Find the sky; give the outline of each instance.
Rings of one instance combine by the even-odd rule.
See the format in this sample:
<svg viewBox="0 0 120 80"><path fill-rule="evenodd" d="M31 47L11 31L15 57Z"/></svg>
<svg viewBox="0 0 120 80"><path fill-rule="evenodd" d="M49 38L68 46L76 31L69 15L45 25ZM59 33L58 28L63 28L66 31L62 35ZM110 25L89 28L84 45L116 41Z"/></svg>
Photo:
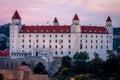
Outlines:
<svg viewBox="0 0 120 80"><path fill-rule="evenodd" d="M11 18L16 10L18 11L22 19L22 24L31 25L52 25L54 19L56 16L58 20L61 25L68 25L72 24L72 20L75 14L75 12L78 16L80 20L80 24L83 25L91 25L89 24L96 26L103 26L106 24L106 20L107 16L110 16L112 20L112 22L114 27L120 27L120 0L0 0L0 25L1 25L12 22L11 21Z"/></svg>

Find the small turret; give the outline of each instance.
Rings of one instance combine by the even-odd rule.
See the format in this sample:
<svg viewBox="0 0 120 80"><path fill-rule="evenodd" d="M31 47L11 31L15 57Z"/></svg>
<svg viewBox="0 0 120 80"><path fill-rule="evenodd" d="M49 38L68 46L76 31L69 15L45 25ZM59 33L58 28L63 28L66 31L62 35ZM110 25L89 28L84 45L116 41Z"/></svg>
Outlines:
<svg viewBox="0 0 120 80"><path fill-rule="evenodd" d="M77 15L76 13L72 20L71 31L71 32L75 32L80 33L81 31L81 27L79 23L79 19Z"/></svg>
<svg viewBox="0 0 120 80"><path fill-rule="evenodd" d="M59 26L60 25L56 17L55 18L53 22L53 26Z"/></svg>
<svg viewBox="0 0 120 80"><path fill-rule="evenodd" d="M105 26L108 31L108 32L112 34L113 32L112 20L111 19L109 15L106 20L106 25Z"/></svg>
<svg viewBox="0 0 120 80"><path fill-rule="evenodd" d="M19 15L17 10L16 10L12 18L12 24L19 25L21 24L21 17Z"/></svg>
<svg viewBox="0 0 120 80"><path fill-rule="evenodd" d="M77 24L75 25L79 24L79 19L76 13L72 20L72 24Z"/></svg>

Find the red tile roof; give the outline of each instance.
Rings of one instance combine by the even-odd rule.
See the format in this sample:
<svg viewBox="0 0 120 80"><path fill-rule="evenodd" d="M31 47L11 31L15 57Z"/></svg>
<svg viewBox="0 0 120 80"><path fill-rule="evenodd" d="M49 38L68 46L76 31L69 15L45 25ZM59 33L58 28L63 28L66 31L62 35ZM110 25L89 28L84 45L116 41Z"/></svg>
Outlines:
<svg viewBox="0 0 120 80"><path fill-rule="evenodd" d="M106 22L111 22L112 21L109 15L106 20Z"/></svg>
<svg viewBox="0 0 120 80"><path fill-rule="evenodd" d="M23 26L20 31L20 33L70 33L71 31L71 26ZM108 34L108 32L106 28L101 26L81 26L81 33L91 33L95 34L93 33L98 34Z"/></svg>
<svg viewBox="0 0 120 80"><path fill-rule="evenodd" d="M56 17L55 18L53 22L54 23L58 23L58 21Z"/></svg>
<svg viewBox="0 0 120 80"><path fill-rule="evenodd" d="M17 10L16 10L12 18L13 19L21 19L21 18L18 13Z"/></svg>
<svg viewBox="0 0 120 80"><path fill-rule="evenodd" d="M5 51L0 51L0 57L8 57L9 55L9 50L3 50Z"/></svg>
<svg viewBox="0 0 120 80"><path fill-rule="evenodd" d="M77 15L76 13L73 19L74 20L79 20L78 16Z"/></svg>

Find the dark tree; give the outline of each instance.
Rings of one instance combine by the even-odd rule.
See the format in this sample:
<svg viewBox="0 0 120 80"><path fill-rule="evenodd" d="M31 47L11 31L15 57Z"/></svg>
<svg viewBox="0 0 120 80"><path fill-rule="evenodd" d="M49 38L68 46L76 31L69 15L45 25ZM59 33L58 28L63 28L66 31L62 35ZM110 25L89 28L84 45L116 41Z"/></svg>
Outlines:
<svg viewBox="0 0 120 80"><path fill-rule="evenodd" d="M107 51L107 56L108 54L107 59L107 60L105 64L105 68L108 73L109 74L114 75L115 73L116 75L119 69L119 60L117 56L111 51Z"/></svg>
<svg viewBox="0 0 120 80"><path fill-rule="evenodd" d="M68 56L64 56L62 59L62 67L68 68L69 67L70 67L71 62L71 58Z"/></svg>
<svg viewBox="0 0 120 80"><path fill-rule="evenodd" d="M88 66L86 60L89 59L89 54L85 52L79 52L81 53L77 52L73 57L74 63L73 62L74 66L74 69L75 73L79 74L82 73L87 73L89 71L87 71L89 67Z"/></svg>
<svg viewBox="0 0 120 80"><path fill-rule="evenodd" d="M40 61L35 67L33 71L35 74L47 74L46 69L45 71L45 67Z"/></svg>
<svg viewBox="0 0 120 80"><path fill-rule="evenodd" d="M94 53L94 58L91 62L92 72L93 73L97 75L100 75L101 77L102 73L103 71L104 73L103 66L103 60L100 58L98 53Z"/></svg>

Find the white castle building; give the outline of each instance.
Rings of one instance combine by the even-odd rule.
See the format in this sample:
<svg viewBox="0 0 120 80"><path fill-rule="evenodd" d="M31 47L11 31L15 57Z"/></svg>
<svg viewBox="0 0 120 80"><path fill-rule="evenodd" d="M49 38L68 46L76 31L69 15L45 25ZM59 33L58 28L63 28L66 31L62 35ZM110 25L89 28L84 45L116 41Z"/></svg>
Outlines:
<svg viewBox="0 0 120 80"><path fill-rule="evenodd" d="M72 24L70 25L60 25L56 17L54 20L52 26L47 25L49 26L43 25L45 26L38 26L40 25L34 26L22 25L21 23L21 19L17 11L16 11L13 16L12 18L12 22L10 26L10 54L11 58L21 58L31 56L40 56L46 60L51 60L55 58L60 58L64 56L69 55L71 58L77 52L83 52L85 51L89 53L90 59L94 58L94 52L98 53L102 59L106 59L107 54L107 50L113 50L113 30L112 21L110 17L108 15L108 18L106 20L106 25L104 26L82 26L78 17L76 13L72 20Z"/></svg>

